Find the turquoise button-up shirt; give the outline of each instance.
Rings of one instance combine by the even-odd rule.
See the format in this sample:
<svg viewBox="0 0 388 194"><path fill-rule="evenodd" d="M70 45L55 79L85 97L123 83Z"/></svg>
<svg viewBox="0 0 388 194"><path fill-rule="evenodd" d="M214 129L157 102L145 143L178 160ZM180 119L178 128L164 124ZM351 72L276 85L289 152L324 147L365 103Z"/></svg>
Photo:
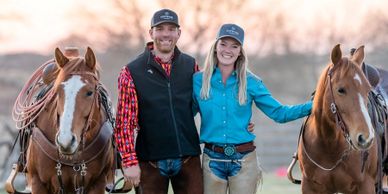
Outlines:
<svg viewBox="0 0 388 194"><path fill-rule="evenodd" d="M238 101L238 85L236 72L233 72L231 76L227 79L225 84L223 84L220 70L216 67L211 80L210 98L206 100L201 99L200 92L202 85L203 72L197 72L193 77L193 110L195 114L199 112L201 116L200 139L201 143L226 144L239 144L255 140L255 135L247 130L252 114L252 102L266 115L270 118L279 123L284 123L290 121L309 115L311 111L312 105L312 101L297 105L284 105L272 97L271 93L265 86L260 78L250 72L247 73L247 103L241 106Z"/></svg>

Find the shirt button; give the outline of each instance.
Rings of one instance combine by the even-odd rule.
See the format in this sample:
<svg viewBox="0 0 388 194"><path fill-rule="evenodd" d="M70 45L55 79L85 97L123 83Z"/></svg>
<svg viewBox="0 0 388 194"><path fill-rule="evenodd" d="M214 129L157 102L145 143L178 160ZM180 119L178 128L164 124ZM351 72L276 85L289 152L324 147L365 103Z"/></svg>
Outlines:
<svg viewBox="0 0 388 194"><path fill-rule="evenodd" d="M227 121L223 121L224 125L226 122Z"/></svg>
<svg viewBox="0 0 388 194"><path fill-rule="evenodd" d="M222 135L225 137L226 137L226 134Z"/></svg>
<svg viewBox="0 0 388 194"><path fill-rule="evenodd" d="M225 93L223 93L222 96L225 96Z"/></svg>
<svg viewBox="0 0 388 194"><path fill-rule="evenodd" d="M224 111L226 109L224 105L222 108Z"/></svg>

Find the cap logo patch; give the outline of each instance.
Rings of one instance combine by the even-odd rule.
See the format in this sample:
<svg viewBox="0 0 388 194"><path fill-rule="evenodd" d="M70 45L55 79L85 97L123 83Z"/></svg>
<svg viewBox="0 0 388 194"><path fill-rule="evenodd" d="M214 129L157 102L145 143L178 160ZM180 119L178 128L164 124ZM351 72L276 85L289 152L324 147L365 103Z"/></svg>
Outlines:
<svg viewBox="0 0 388 194"><path fill-rule="evenodd" d="M173 20L173 16L170 15L169 12L164 12L164 15L161 15L160 18L164 20Z"/></svg>
<svg viewBox="0 0 388 194"><path fill-rule="evenodd" d="M227 29L226 32L231 35L237 35L238 37L239 33L237 31L236 32L234 27L230 28L232 29Z"/></svg>

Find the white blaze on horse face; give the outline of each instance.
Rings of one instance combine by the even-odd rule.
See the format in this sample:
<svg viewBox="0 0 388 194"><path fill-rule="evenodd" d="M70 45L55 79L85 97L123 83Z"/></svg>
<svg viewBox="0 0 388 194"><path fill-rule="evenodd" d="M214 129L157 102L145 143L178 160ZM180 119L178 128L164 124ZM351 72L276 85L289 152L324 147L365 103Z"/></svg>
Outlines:
<svg viewBox="0 0 388 194"><path fill-rule="evenodd" d="M372 141L370 140L374 138L374 132L373 127L371 121L371 119L369 115L368 110L364 102L364 100L362 96L360 95L362 94L358 94L359 98L359 101L361 109L362 115L363 115L366 122L368 126L369 134L368 139L366 140L367 142Z"/></svg>
<svg viewBox="0 0 388 194"><path fill-rule="evenodd" d="M354 79L360 83L361 86L362 84L362 82L360 77L358 73L356 73L356 76L355 74Z"/></svg>
<svg viewBox="0 0 388 194"><path fill-rule="evenodd" d="M73 136L71 129L72 127L73 116L75 111L76 99L77 94L80 90L85 84L85 83L81 81L81 77L78 75L74 75L69 79L65 82L62 83L62 84L64 91L65 98L64 103L64 111L60 119L60 127L59 131L58 142L63 146L70 146Z"/></svg>

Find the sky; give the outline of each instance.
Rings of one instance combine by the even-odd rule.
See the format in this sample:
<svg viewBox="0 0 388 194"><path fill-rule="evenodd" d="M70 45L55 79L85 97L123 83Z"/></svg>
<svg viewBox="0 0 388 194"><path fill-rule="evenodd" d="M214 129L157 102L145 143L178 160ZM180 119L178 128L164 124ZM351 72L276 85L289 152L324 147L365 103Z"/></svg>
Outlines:
<svg viewBox="0 0 388 194"><path fill-rule="evenodd" d="M83 1L71 0L0 0L0 53L25 52L35 52L46 53L52 50L48 45L52 45L57 41L66 37L70 29L77 28L77 19L73 17L75 7L86 6L90 9L98 10L103 13L111 13L111 9L109 6L109 0L87 0ZM368 12L368 9L372 7L388 8L388 1L384 0L285 0L250 0L251 6L266 6L275 12L283 9L290 13L290 17L289 24L294 26L301 25L299 29L303 30L303 26L310 26L323 19L336 18L335 25L344 26L348 29L355 28L362 23L358 22L347 23L348 18L353 18L362 17L362 14ZM156 4L151 0L144 0L140 1L149 7L145 10L150 17L157 8L148 6ZM322 12L318 16L317 12ZM103 15L100 19L104 19Z"/></svg>
<svg viewBox="0 0 388 194"><path fill-rule="evenodd" d="M46 45L51 43L55 40L66 37L66 30L70 25L71 23L65 19L67 13L75 3L75 0L57 0L53 1L37 0L30 1L24 0L0 0L1 4L0 13L7 13L16 14L11 18L6 18L6 21L2 20L0 24L0 31L4 34L5 38L0 45L0 53L4 52L25 51L42 51ZM27 21L17 22L18 18L21 18Z"/></svg>

